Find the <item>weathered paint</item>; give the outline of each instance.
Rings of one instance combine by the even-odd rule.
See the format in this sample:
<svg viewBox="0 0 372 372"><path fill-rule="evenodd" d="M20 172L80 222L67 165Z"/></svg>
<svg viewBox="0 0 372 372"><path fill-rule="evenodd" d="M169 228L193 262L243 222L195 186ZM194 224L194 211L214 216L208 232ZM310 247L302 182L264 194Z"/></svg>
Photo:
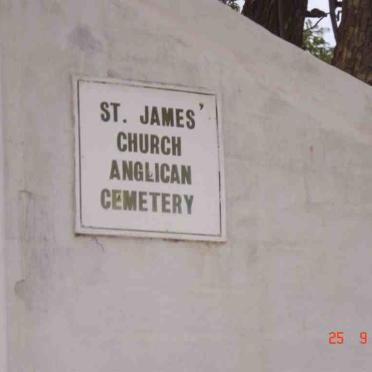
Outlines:
<svg viewBox="0 0 372 372"><path fill-rule="evenodd" d="M6 315L7 310L6 301L6 295L5 290L6 286L5 263L5 252L4 219L4 197L5 193L4 188L4 141L3 136L2 93L1 85L2 79L2 54L0 48L0 371L7 371L7 338Z"/></svg>

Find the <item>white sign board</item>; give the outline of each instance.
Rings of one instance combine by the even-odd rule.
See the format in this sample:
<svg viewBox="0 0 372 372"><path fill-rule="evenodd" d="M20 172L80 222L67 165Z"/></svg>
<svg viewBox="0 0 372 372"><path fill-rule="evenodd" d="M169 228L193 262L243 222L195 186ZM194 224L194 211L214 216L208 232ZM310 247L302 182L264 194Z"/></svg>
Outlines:
<svg viewBox="0 0 372 372"><path fill-rule="evenodd" d="M193 90L179 87L120 81L83 78L75 78L74 82L75 96L76 147L76 232L86 234L125 235L133 236L218 241L225 241L225 218L223 157L220 119L217 96L199 89Z"/></svg>

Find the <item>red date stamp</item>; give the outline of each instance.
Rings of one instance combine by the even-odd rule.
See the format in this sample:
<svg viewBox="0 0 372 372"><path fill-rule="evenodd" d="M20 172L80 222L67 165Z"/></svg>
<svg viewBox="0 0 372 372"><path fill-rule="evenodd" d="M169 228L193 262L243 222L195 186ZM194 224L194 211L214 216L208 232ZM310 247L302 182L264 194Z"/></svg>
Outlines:
<svg viewBox="0 0 372 372"><path fill-rule="evenodd" d="M329 332L328 343L332 345L343 344L344 344L345 340L345 335L343 331L331 331L333 332ZM368 343L368 333L364 331L359 333L359 340L360 344L364 344L363 345Z"/></svg>

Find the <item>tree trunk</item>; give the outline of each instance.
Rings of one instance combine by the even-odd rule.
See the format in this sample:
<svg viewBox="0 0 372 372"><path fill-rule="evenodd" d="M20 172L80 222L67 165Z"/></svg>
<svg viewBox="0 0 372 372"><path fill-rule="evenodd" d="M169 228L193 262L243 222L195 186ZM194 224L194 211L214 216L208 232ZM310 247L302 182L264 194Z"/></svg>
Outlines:
<svg viewBox="0 0 372 372"><path fill-rule="evenodd" d="M341 25L338 30L338 41L332 63L337 67L347 72L371 85L372 85L372 0L343 0L343 5Z"/></svg>
<svg viewBox="0 0 372 372"><path fill-rule="evenodd" d="M242 10L242 14L248 17L257 23L261 25L276 35L297 46L302 47L303 39L303 31L305 15L308 0L245 0L245 2Z"/></svg>

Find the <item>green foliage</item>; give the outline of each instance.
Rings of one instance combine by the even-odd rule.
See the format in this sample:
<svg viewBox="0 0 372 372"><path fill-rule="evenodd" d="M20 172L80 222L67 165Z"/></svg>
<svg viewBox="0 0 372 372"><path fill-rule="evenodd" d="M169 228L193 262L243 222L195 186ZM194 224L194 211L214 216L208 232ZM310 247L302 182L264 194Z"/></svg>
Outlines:
<svg viewBox="0 0 372 372"><path fill-rule="evenodd" d="M232 8L232 9L236 11L240 11L240 8L238 4L237 5L237 0L218 0L225 4Z"/></svg>
<svg viewBox="0 0 372 372"><path fill-rule="evenodd" d="M312 23L312 21L308 19L305 23L305 27L303 35L303 43L304 49L309 51L313 55L327 63L331 63L332 57L333 57L334 49L325 41L324 37L324 33L328 31L328 29L320 27Z"/></svg>

